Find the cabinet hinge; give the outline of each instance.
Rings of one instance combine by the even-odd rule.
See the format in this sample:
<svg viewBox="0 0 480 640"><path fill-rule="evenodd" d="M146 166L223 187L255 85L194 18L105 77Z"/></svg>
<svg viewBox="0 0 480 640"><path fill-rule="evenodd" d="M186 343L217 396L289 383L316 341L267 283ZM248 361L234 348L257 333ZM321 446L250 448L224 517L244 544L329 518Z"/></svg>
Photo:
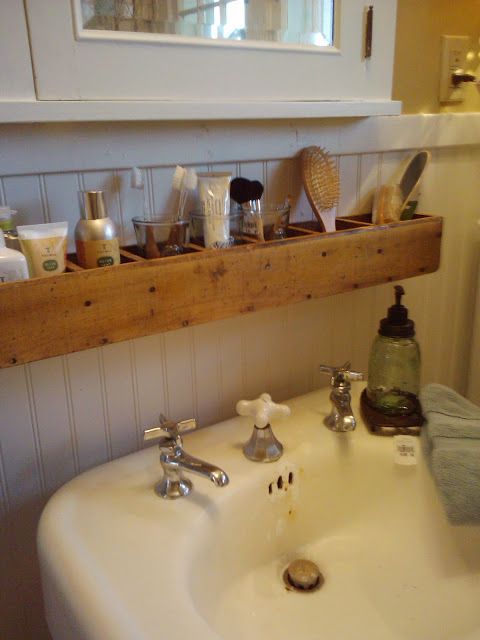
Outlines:
<svg viewBox="0 0 480 640"><path fill-rule="evenodd" d="M372 55L372 48L373 26L373 6L371 5L366 8L365 14L365 18L364 47L364 58L369 59Z"/></svg>

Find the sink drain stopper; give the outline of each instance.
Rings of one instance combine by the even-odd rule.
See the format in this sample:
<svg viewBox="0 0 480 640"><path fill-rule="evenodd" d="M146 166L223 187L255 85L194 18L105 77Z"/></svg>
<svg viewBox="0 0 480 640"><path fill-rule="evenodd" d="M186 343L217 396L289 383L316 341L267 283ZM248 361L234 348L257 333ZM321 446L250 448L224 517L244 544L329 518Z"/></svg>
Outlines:
<svg viewBox="0 0 480 640"><path fill-rule="evenodd" d="M303 559L297 559L290 563L283 575L283 579L288 589L303 592L311 592L317 590L323 585L324 579L317 565L311 561Z"/></svg>

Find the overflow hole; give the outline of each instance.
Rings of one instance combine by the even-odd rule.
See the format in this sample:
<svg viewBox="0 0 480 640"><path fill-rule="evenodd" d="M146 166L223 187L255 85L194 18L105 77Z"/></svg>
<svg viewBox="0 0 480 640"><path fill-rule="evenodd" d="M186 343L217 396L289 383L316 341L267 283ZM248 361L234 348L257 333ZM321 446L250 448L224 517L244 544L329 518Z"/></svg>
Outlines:
<svg viewBox="0 0 480 640"><path fill-rule="evenodd" d="M288 482L290 485L294 483L293 482L294 477L293 472L289 472L288 478Z"/></svg>
<svg viewBox="0 0 480 640"><path fill-rule="evenodd" d="M283 485L283 480L282 476L279 476L277 480L277 485L278 489L282 489Z"/></svg>

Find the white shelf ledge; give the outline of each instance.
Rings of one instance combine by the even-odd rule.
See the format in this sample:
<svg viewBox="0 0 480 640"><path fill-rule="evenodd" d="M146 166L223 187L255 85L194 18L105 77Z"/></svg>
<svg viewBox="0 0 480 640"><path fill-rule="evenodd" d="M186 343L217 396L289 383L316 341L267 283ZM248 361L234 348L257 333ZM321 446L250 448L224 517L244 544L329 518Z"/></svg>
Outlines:
<svg viewBox="0 0 480 640"><path fill-rule="evenodd" d="M276 102L244 102L240 103L151 101L0 101L0 123L54 122L81 121L145 121L149 120L168 121L276 119L305 118L360 117L379 115L398 115L401 111L401 102L388 100L367 100L331 101Z"/></svg>

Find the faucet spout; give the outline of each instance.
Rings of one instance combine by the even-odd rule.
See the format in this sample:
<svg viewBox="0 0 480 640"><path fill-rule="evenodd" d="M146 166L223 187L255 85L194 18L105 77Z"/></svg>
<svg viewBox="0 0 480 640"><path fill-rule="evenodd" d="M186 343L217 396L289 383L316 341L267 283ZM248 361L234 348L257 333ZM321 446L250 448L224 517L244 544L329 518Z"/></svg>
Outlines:
<svg viewBox="0 0 480 640"><path fill-rule="evenodd" d="M332 405L331 413L325 418L324 423L329 429L338 432L344 432L353 431L356 427L356 421L351 407L350 380L360 380L364 378L361 373L349 370L350 364L348 361L341 367L332 367L324 365L320 365L320 371L331 376L331 389L330 398Z"/></svg>
<svg viewBox="0 0 480 640"><path fill-rule="evenodd" d="M182 447L177 445L171 452L161 454L160 460L165 471L172 470L179 472L183 470L208 479L216 486L221 487L225 486L229 483L229 479L226 473L221 469L211 464L190 455L183 450Z"/></svg>
<svg viewBox="0 0 480 640"><path fill-rule="evenodd" d="M189 431L196 428L196 421L192 419L179 422L174 422L160 415L161 422L160 426L144 430L144 441L157 440L160 451L160 461L163 471L163 477L154 487L155 493L165 499L175 499L186 496L190 493L193 487L192 482L184 475L184 471L209 479L216 487L224 487L230 482L226 473L216 466L190 455L184 451L181 433Z"/></svg>
<svg viewBox="0 0 480 640"><path fill-rule="evenodd" d="M330 395L330 398L332 402L332 411L325 421L327 426L334 431L342 431L340 432L353 431L356 427L356 421L351 406L351 398L349 390L341 389L333 389Z"/></svg>

